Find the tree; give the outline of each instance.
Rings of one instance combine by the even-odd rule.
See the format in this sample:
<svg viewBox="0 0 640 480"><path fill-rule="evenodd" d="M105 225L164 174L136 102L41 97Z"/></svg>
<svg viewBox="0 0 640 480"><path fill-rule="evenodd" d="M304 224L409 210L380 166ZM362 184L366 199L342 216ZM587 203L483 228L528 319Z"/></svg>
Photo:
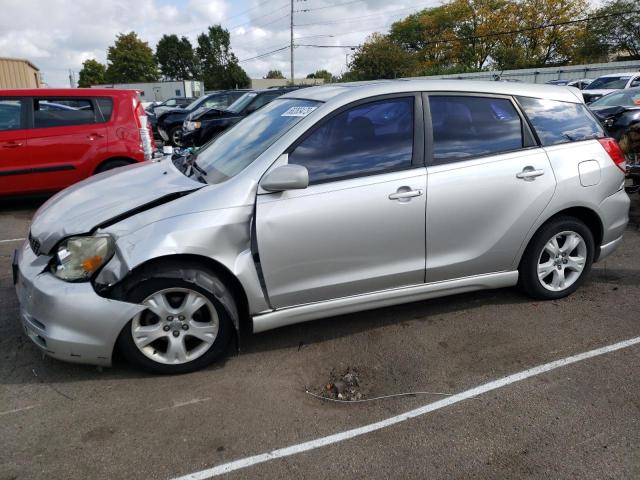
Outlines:
<svg viewBox="0 0 640 480"><path fill-rule="evenodd" d="M602 37L609 51L623 58L632 59L640 59L640 11L637 0L610 0L597 10L595 16L602 17L594 22L594 27Z"/></svg>
<svg viewBox="0 0 640 480"><path fill-rule="evenodd" d="M309 74L308 74L306 78L312 79L314 78L319 79L323 79L325 84L326 83L330 83L334 81L335 81L334 76L329 71L325 69L320 69L322 70L317 70L316 72Z"/></svg>
<svg viewBox="0 0 640 480"><path fill-rule="evenodd" d="M83 62L82 68L79 73L78 87L85 88L105 83L105 79L106 67L94 59L88 59Z"/></svg>
<svg viewBox="0 0 640 480"><path fill-rule="evenodd" d="M209 27L207 32L198 36L197 56L200 60L200 65L202 76L206 89L221 89L244 88L250 86L250 79L244 70L239 66L237 58L230 48L230 36L228 31L219 25L215 25Z"/></svg>
<svg viewBox="0 0 640 480"><path fill-rule="evenodd" d="M198 73L198 65L193 48L189 40L185 37L178 38L176 34L168 35L164 34L156 46L156 51L155 58L163 77L168 80L176 80L193 79L197 77Z"/></svg>
<svg viewBox="0 0 640 480"><path fill-rule="evenodd" d="M280 70L269 70L269 71L265 77L267 79L286 79Z"/></svg>
<svg viewBox="0 0 640 480"><path fill-rule="evenodd" d="M152 49L148 45L148 43L140 40L134 31L126 34L119 34L116 39L114 45L108 48L107 58L106 81L114 83L125 83L155 81L158 79L158 73Z"/></svg>
<svg viewBox="0 0 640 480"><path fill-rule="evenodd" d="M383 78L394 78L412 75L415 70L416 64L415 57L409 52L393 41L389 36L377 33L373 33L362 45L358 47L353 55L349 66L353 76L359 80L367 80Z"/></svg>

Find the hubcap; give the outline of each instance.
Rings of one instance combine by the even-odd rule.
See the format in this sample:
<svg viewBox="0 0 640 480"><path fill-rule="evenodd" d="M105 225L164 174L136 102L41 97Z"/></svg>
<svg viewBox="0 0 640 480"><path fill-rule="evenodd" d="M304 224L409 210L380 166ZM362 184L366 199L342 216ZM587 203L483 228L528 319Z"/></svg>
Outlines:
<svg viewBox="0 0 640 480"><path fill-rule="evenodd" d="M219 327L219 320L215 307L207 297L197 291L181 288L172 288L159 291L149 296L142 302L148 308L133 318L131 327L132 337L139 350L147 357L159 363L168 364L183 364L194 360L206 353L214 342L217 336Z"/></svg>
<svg viewBox="0 0 640 480"><path fill-rule="evenodd" d="M539 280L542 286L548 290L557 292L565 290L575 283L581 276L586 262L587 254L587 249L585 241L578 233L571 231L564 231L553 236L544 246L539 256L537 271Z"/></svg>
<svg viewBox="0 0 640 480"><path fill-rule="evenodd" d="M180 129L178 129L174 131L172 138L172 140L175 145L180 146L182 145L181 138L182 140L182 130Z"/></svg>

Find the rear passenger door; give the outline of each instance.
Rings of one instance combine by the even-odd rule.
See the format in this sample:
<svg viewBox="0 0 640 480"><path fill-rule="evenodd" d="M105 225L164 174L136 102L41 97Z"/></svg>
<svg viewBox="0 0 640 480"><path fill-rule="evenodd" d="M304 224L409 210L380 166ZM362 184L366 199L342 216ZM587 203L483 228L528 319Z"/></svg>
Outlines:
<svg viewBox="0 0 640 480"><path fill-rule="evenodd" d="M25 187L18 178L30 167L28 151L26 147L26 138L27 134L26 125L27 118L26 111L27 103L25 99L12 97L0 97L0 195L20 192Z"/></svg>
<svg viewBox="0 0 640 480"><path fill-rule="evenodd" d="M455 94L425 94L425 105L429 105L431 129L427 142L428 158L428 174L426 228L427 260L426 282L432 282L510 270L519 249L532 226L552 197L556 184L553 172L546 154L536 143L516 104L510 97Z"/></svg>
<svg viewBox="0 0 640 480"><path fill-rule="evenodd" d="M28 132L27 143L32 160L33 168L30 179L35 190L44 189L39 187L44 186L48 189L60 189L91 175L100 161L108 156L108 147L107 130L94 100L90 98L62 97L34 97L32 101L32 127Z"/></svg>

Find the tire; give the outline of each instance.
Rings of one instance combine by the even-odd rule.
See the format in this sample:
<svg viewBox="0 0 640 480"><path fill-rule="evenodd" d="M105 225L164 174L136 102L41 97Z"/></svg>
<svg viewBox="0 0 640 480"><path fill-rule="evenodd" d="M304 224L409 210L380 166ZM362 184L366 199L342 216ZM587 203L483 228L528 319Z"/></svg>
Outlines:
<svg viewBox="0 0 640 480"><path fill-rule="evenodd" d="M182 147L183 145L182 138L181 140L182 134L182 127L180 126L176 126L171 129L168 133L169 139L168 143L174 146L178 147Z"/></svg>
<svg viewBox="0 0 640 480"><path fill-rule="evenodd" d="M565 297L573 293L582 283L589 272L593 262L595 247L593 234L583 221L573 217L563 216L551 220L542 226L532 238L523 256L519 269L519 288L533 298L544 300L551 300Z"/></svg>
<svg viewBox="0 0 640 480"><path fill-rule="evenodd" d="M129 160L125 159L113 159L104 162L97 167L95 171L95 174L101 173L112 169L132 164L133 162Z"/></svg>
<svg viewBox="0 0 640 480"><path fill-rule="evenodd" d="M126 324L118 337L117 346L121 354L135 367L153 374L183 374L201 369L221 358L226 352L234 331L234 327L225 306L235 309L235 302L231 293L213 273L198 268L170 268L156 269L150 274L141 273L131 278L126 284L130 287L125 292L126 301L150 305ZM203 285L209 285L214 287L204 289ZM159 298L164 298L165 303L161 302Z"/></svg>

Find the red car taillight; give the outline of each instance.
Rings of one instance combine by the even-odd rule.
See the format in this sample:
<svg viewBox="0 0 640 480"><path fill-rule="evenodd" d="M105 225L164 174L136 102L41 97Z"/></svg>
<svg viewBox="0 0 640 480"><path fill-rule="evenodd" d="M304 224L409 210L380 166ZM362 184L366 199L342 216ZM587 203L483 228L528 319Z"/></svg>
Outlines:
<svg viewBox="0 0 640 480"><path fill-rule="evenodd" d="M611 138L600 138L599 141L611 159L618 168L624 173L626 173L626 159L624 154L620 147L615 139Z"/></svg>
<svg viewBox="0 0 640 480"><path fill-rule="evenodd" d="M148 122L148 118L140 101L134 99L134 114L140 134L141 146L145 156L145 160L150 160L155 149L155 144L153 141L153 135L150 123Z"/></svg>

